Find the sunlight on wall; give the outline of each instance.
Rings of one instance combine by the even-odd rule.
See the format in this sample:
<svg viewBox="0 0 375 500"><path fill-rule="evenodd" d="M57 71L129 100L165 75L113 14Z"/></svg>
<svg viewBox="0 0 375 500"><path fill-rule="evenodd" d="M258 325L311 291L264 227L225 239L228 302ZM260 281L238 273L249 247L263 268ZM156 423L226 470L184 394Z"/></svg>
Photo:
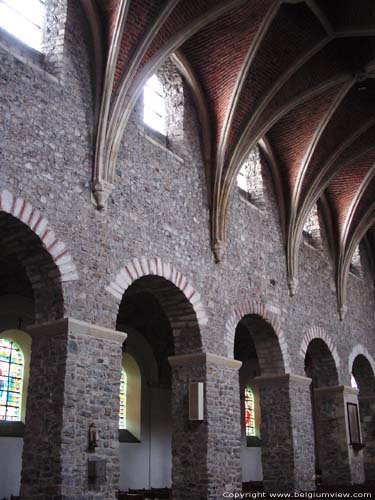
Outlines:
<svg viewBox="0 0 375 500"><path fill-rule="evenodd" d="M45 0L0 0L0 26L23 42L36 50L41 51L42 41L42 29L45 12Z"/></svg>
<svg viewBox="0 0 375 500"><path fill-rule="evenodd" d="M163 88L161 83L157 76L153 75L147 82L144 88L144 123L158 132L164 135L166 134L165 99Z"/></svg>

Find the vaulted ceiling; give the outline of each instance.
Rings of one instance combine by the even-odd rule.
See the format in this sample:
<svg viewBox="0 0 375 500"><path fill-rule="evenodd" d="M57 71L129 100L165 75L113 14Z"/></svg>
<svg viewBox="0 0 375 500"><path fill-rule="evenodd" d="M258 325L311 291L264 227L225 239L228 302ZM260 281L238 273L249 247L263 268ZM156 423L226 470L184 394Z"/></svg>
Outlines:
<svg viewBox="0 0 375 500"><path fill-rule="evenodd" d="M372 256L375 248L375 6L372 0L95 0L81 0L92 29L97 69L98 125L93 190L99 208L103 208L112 188L118 151L129 116L146 80L171 56L191 87L196 100L200 122L212 224L212 246L216 260L220 261L226 248L228 211L239 168L252 148L259 142L267 154L274 178L286 248L289 285L292 295L297 287L298 254L304 222L314 204L321 199L336 264L339 310L342 317L345 311L347 276L352 256L359 242L364 238Z"/></svg>

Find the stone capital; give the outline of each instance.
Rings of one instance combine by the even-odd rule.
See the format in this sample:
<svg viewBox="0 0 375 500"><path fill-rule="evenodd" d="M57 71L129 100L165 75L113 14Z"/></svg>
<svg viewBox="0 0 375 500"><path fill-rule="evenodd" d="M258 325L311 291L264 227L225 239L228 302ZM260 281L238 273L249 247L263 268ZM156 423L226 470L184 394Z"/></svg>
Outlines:
<svg viewBox="0 0 375 500"><path fill-rule="evenodd" d="M359 402L362 403L366 403L375 404L375 395L362 395L364 396L359 395L358 398Z"/></svg>
<svg viewBox="0 0 375 500"><path fill-rule="evenodd" d="M102 179L96 179L92 184L92 192L93 200L99 210L101 210L105 208L108 199L114 189L114 185L105 181Z"/></svg>
<svg viewBox="0 0 375 500"><path fill-rule="evenodd" d="M288 287L290 296L293 297L296 293L298 286L298 279L295 277L289 277L288 280Z"/></svg>
<svg viewBox="0 0 375 500"><path fill-rule="evenodd" d="M220 263L223 259L228 245L228 242L224 240L215 239L212 243L212 249L216 263Z"/></svg>
<svg viewBox="0 0 375 500"><path fill-rule="evenodd" d="M310 386L312 379L307 377L290 373L285 374L280 374L260 376L255 378L255 379L259 386L265 386L280 385L288 383L292 383L302 385Z"/></svg>
<svg viewBox="0 0 375 500"><path fill-rule="evenodd" d="M93 337L99 339L123 344L127 336L126 333L109 329L98 325L95 325L71 318L63 318L61 319L36 325L29 326L27 330L33 338L40 336L54 336L68 333L76 335Z"/></svg>
<svg viewBox="0 0 375 500"><path fill-rule="evenodd" d="M171 356L167 359L172 367L183 366L199 365L206 364L212 364L219 365L238 370L242 366L242 362L239 361L232 358L228 358L211 353L202 352L200 353L195 353L184 355Z"/></svg>
<svg viewBox="0 0 375 500"><path fill-rule="evenodd" d="M317 394L322 394L322 395L326 393L329 394L334 394L334 393L346 395L350 394L353 395L358 395L359 391L355 388L343 385L339 385L341 386L335 386L325 387L315 388L314 391Z"/></svg>

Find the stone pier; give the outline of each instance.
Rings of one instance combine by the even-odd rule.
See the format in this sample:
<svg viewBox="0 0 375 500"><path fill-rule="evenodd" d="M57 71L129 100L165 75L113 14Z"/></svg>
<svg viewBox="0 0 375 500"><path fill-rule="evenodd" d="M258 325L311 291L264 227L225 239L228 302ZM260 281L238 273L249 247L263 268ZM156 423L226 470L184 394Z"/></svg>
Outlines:
<svg viewBox="0 0 375 500"><path fill-rule="evenodd" d="M310 389L311 379L293 374L283 374L285 375L264 376L256 378L260 392L261 415L262 463L263 467L264 487L266 491L275 492L285 492L314 489L314 466L315 458Z"/></svg>
<svg viewBox="0 0 375 500"><path fill-rule="evenodd" d="M172 474L174 500L208 499L215 500L222 497L224 492L237 493L241 491L241 467L240 463L241 429L239 382L238 370L242 362L208 353L198 353L189 355L176 356L169 358L172 369L172 402L173 436L172 448L173 458L173 470ZM204 421L189 421L189 386L190 382L205 382L204 399Z"/></svg>
<svg viewBox="0 0 375 500"><path fill-rule="evenodd" d="M118 421L122 344L126 337L124 333L110 330L69 318L32 327L28 330L32 337L32 348L24 443L21 489L21 500L73 500L96 499L115 500L118 487L119 474L118 443ZM104 476L89 480L88 461L96 461L105 467ZM91 453L88 448L90 424L95 424L97 433L97 446Z"/></svg>
<svg viewBox="0 0 375 500"><path fill-rule="evenodd" d="M358 405L358 390L347 386L334 386L314 389L315 407L315 413L318 447L318 460L319 466L322 471L323 483L329 485L339 484L362 483L364 479L363 456L363 451L356 451L354 447L350 444L349 435L349 427L347 409L347 403L353 403Z"/></svg>

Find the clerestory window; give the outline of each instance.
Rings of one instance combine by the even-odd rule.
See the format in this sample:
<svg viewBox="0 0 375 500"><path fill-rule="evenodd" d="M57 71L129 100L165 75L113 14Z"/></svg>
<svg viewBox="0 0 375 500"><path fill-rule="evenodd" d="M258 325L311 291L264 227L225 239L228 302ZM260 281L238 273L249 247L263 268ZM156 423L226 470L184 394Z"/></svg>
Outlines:
<svg viewBox="0 0 375 500"><path fill-rule="evenodd" d="M40 52L42 48L42 30L46 11L45 0L0 0L0 26L26 44Z"/></svg>
<svg viewBox="0 0 375 500"><path fill-rule="evenodd" d="M259 208L262 208L264 201L264 188L262 172L262 167L259 149L257 145L255 148L251 150L248 157L242 166L237 177L237 184L240 189L241 193L245 196L248 201Z"/></svg>
<svg viewBox="0 0 375 500"><path fill-rule="evenodd" d="M144 104L144 123L151 128L163 135L166 135L166 113L165 96L162 84L157 76L153 75L147 82L143 90Z"/></svg>
<svg viewBox="0 0 375 500"><path fill-rule="evenodd" d="M320 250L322 247L322 243L320 227L319 220L317 204L316 203L311 210L306 220L305 224L303 228L303 234L307 242L313 247Z"/></svg>
<svg viewBox="0 0 375 500"><path fill-rule="evenodd" d="M350 266L350 272L359 278L363 277L361 258L359 244L355 249Z"/></svg>

